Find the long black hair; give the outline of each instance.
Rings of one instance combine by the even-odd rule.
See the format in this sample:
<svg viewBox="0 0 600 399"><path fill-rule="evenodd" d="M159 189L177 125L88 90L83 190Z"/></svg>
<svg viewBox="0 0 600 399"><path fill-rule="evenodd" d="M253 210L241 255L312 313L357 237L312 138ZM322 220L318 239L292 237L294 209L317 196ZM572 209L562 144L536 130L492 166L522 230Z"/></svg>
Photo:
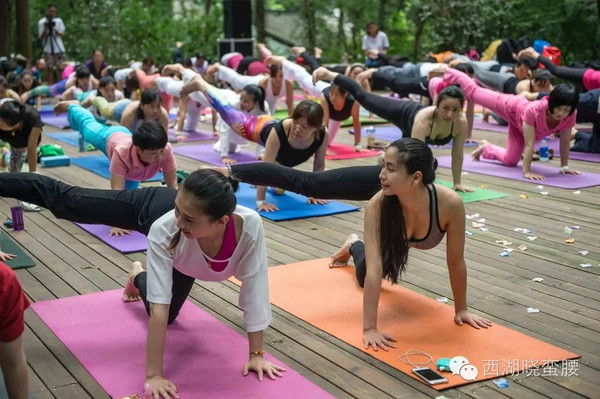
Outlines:
<svg viewBox="0 0 600 399"><path fill-rule="evenodd" d="M379 246L383 269L383 277L395 284L404 271L408 260L409 242L406 232L405 220L400 201L397 195L388 195L381 198L379 222ZM422 176L422 183L426 185L432 184L435 179L435 171L437 167L437 161L428 145L422 141L414 138L403 138L393 142L388 146L388 150L394 147L397 151L397 164L405 166L407 174L411 175L420 170Z"/></svg>
<svg viewBox="0 0 600 399"><path fill-rule="evenodd" d="M185 178L180 186L179 190L194 196L198 203L202 214L209 216L212 220L216 220L226 215L231 216L237 205L237 201L235 194L239 186L239 181L230 177L226 177L214 170L209 169L195 171ZM178 231L171 241L168 251L173 251L180 239L181 231Z"/></svg>
<svg viewBox="0 0 600 399"><path fill-rule="evenodd" d="M141 94L138 108L136 112L136 116L138 120L144 119L144 114L142 109L142 105L152 104L157 101L162 105L162 101L158 89L153 87L145 90Z"/></svg>

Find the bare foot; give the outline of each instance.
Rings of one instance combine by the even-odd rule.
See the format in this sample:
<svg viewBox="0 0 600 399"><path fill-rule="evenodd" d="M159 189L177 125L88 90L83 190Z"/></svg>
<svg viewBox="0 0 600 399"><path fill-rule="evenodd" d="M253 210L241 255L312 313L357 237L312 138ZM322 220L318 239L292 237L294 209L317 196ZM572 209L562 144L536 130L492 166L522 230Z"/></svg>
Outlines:
<svg viewBox="0 0 600 399"><path fill-rule="evenodd" d="M314 54L315 58L322 58L322 56L323 50L318 47L314 47Z"/></svg>
<svg viewBox="0 0 600 399"><path fill-rule="evenodd" d="M316 83L317 81L324 80L330 80L330 81L334 80L337 74L331 71L324 67L318 67L313 73L313 83Z"/></svg>
<svg viewBox="0 0 600 399"><path fill-rule="evenodd" d="M55 115L59 115L68 112L70 105L75 104L79 104L79 102L75 100L72 100L68 101L61 101L56 104L53 110Z"/></svg>
<svg viewBox="0 0 600 399"><path fill-rule="evenodd" d="M200 75L196 75L190 80L185 84L184 84L180 90L180 96L188 95L194 92L206 90L208 88L208 84L204 81Z"/></svg>
<svg viewBox="0 0 600 399"><path fill-rule="evenodd" d="M485 123L489 123L489 119L491 115L491 111L489 109L485 108L484 107L482 117L482 121Z"/></svg>
<svg viewBox="0 0 600 399"><path fill-rule="evenodd" d="M220 65L219 63L215 63L211 65L206 69L205 74L206 77L209 81L214 82L215 79L214 78L215 73L219 71Z"/></svg>
<svg viewBox="0 0 600 399"><path fill-rule="evenodd" d="M330 264L329 265L330 268L341 267L347 266L347 263L351 256L350 252L350 248L351 244L359 240L358 236L355 234L350 234L346 240L343 245L336 253L332 255Z"/></svg>
<svg viewBox="0 0 600 399"><path fill-rule="evenodd" d="M141 300L140 293L137 287L135 287L134 282L135 277L141 272L145 271L144 270L141 263L137 261L132 263L132 268L130 272L128 280L123 292L123 302L132 302Z"/></svg>
<svg viewBox="0 0 600 399"><path fill-rule="evenodd" d="M264 63L267 65L282 65L286 59L285 57L281 56L274 56L272 55L265 58Z"/></svg>
<svg viewBox="0 0 600 399"><path fill-rule="evenodd" d="M295 46L290 48L291 53L296 57L300 56L302 53L306 52L306 48L301 46Z"/></svg>
<svg viewBox="0 0 600 399"><path fill-rule="evenodd" d="M483 148L489 143L485 140L481 140L480 144L479 145L471 154L472 160L475 161L479 161L480 159L480 157L483 151Z"/></svg>

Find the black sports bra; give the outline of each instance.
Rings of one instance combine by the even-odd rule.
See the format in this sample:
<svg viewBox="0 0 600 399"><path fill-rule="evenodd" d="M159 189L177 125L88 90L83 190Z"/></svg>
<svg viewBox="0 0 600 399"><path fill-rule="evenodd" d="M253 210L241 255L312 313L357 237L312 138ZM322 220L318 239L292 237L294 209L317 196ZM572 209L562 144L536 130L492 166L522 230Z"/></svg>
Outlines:
<svg viewBox="0 0 600 399"><path fill-rule="evenodd" d="M436 145L440 145L438 146L444 145L448 143L452 140L453 136L454 121L453 123L452 121L451 130L451 131L449 135L445 137L440 139L434 140L429 139L429 135L431 135L433 126L433 122L435 117L435 112L438 112L436 111L438 110L434 111L434 116L431 121L430 129L429 134L426 138L426 140L425 140L427 144Z"/></svg>

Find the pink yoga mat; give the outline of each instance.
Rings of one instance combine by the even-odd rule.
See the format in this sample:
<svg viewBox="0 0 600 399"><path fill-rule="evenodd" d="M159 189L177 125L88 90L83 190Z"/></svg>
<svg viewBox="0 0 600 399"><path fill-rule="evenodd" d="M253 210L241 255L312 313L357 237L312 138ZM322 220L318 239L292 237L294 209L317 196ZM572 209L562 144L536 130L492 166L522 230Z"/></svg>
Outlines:
<svg viewBox="0 0 600 399"><path fill-rule="evenodd" d="M570 151L569 159L600 163L600 153L590 153ZM557 136L557 138L549 139L547 140L548 148L553 149L555 157L560 157L560 140ZM537 151L541 145L541 140L536 142L534 147Z"/></svg>
<svg viewBox="0 0 600 399"><path fill-rule="evenodd" d="M545 180L532 180L523 178L521 162L518 166L512 167L506 166L498 162L485 160L483 159L478 162L472 161L470 157L465 157L463 163L463 171L471 172L517 180L538 185L539 184L568 189L578 189L600 185L600 175L589 172L585 172L580 175L566 175L560 174L558 167L554 166L542 165L537 162L532 162L531 171L545 176ZM437 158L439 167L451 168L451 156L443 156Z"/></svg>
<svg viewBox="0 0 600 399"><path fill-rule="evenodd" d="M188 301L184 305L175 322L168 327L164 360L164 376L175 384L182 399L191 398L334 398L332 396L281 362L269 355L264 355L268 360L287 369L283 378L259 382L255 374L242 375L242 369L248 358L248 346L247 339ZM148 317L142 302L122 303L122 289L72 297L35 303L31 307L81 363L109 395L116 398L135 393L142 396L145 377L146 344Z"/></svg>
<svg viewBox="0 0 600 399"><path fill-rule="evenodd" d="M491 118L489 123L483 122L482 118L474 118L473 125L473 129L488 131L502 133L508 133L508 126L502 126L498 124Z"/></svg>
<svg viewBox="0 0 600 399"><path fill-rule="evenodd" d="M210 132L202 130L196 130L195 132L191 132L185 131L181 132L181 135L185 136L185 139L179 140L177 141L181 142L187 142L202 141L215 140L219 139ZM177 140L177 133L175 129L169 127L168 136L170 140Z"/></svg>
<svg viewBox="0 0 600 399"><path fill-rule="evenodd" d="M373 157L378 157L379 151L374 150L370 150L363 152L356 152L353 146L346 145L333 143L327 147L327 152L332 152L336 154L331 156L327 155L325 159L332 160L339 160L360 158Z"/></svg>
<svg viewBox="0 0 600 399"><path fill-rule="evenodd" d="M130 235L120 237L114 236L110 236L110 227L105 225L97 224L93 224L75 223L84 230L93 235L114 249L122 253L130 253L146 251L147 249L147 237L137 231L133 231Z"/></svg>
<svg viewBox="0 0 600 399"><path fill-rule="evenodd" d="M220 153L213 149L213 144L198 144L200 145L177 146L173 147L173 152L176 154L185 156L189 158L213 165L222 166ZM230 153L228 157L235 160L240 164L254 163L259 162L256 158L256 156L248 152L243 151L238 153Z"/></svg>

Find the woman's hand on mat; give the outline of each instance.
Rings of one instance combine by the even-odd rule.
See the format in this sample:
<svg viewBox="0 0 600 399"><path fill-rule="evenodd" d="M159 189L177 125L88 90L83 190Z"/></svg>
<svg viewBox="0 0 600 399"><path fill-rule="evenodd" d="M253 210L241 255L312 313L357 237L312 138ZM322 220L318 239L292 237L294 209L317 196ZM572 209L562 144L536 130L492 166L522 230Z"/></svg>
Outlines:
<svg viewBox="0 0 600 399"><path fill-rule="evenodd" d="M6 253L0 251L0 261L4 261L11 260L17 257L17 255Z"/></svg>
<svg viewBox="0 0 600 399"><path fill-rule="evenodd" d="M581 173L581 172L576 170L570 169L565 169L560 171L561 174L576 175L580 175Z"/></svg>
<svg viewBox="0 0 600 399"><path fill-rule="evenodd" d="M280 372L284 372L287 370L284 368L276 365L266 360L261 356L252 356L249 361L245 365L243 371L243 375L246 376L248 375L249 371L253 371L257 373L259 381L263 381L263 375L266 374L271 380L275 380L275 377L282 377Z"/></svg>
<svg viewBox="0 0 600 399"><path fill-rule="evenodd" d="M237 163L237 161L228 157L224 156L226 157L222 157L221 160L224 165L233 165Z"/></svg>
<svg viewBox="0 0 600 399"><path fill-rule="evenodd" d="M267 203L265 203L267 202L263 203L257 207L257 211L260 212L260 211L271 212L278 211L279 209L276 205Z"/></svg>
<svg viewBox="0 0 600 399"><path fill-rule="evenodd" d="M524 178L530 179L533 180L541 180L545 179L545 176L543 175L537 174L530 172L528 172L523 174Z"/></svg>
<svg viewBox="0 0 600 399"><path fill-rule="evenodd" d="M111 227L110 230L109 236L115 236L119 237L132 234L131 233L131 230L128 230L115 227Z"/></svg>
<svg viewBox="0 0 600 399"><path fill-rule="evenodd" d="M461 326L466 323L477 329L483 328L487 328L492 326L492 322L477 315L470 313L466 310L462 310L455 314L455 323Z"/></svg>
<svg viewBox="0 0 600 399"><path fill-rule="evenodd" d="M146 380L145 387L145 393L151 393L153 398L156 399L165 398L163 399L179 398L177 387L170 381L160 376L155 376Z"/></svg>
<svg viewBox="0 0 600 399"><path fill-rule="evenodd" d="M329 200L319 199L312 197L308 197L307 199L307 203L310 204L321 205L328 204L329 202Z"/></svg>
<svg viewBox="0 0 600 399"><path fill-rule="evenodd" d="M453 190L455 191L466 192L473 192L476 190L474 189L465 187L461 184L456 184L453 186Z"/></svg>
<svg viewBox="0 0 600 399"><path fill-rule="evenodd" d="M382 333L375 329L363 331L363 340L365 345L365 349L369 349L367 348L371 345L374 351L378 351L378 347L388 352L388 347L396 348L395 344L396 340L394 337L388 334Z"/></svg>

